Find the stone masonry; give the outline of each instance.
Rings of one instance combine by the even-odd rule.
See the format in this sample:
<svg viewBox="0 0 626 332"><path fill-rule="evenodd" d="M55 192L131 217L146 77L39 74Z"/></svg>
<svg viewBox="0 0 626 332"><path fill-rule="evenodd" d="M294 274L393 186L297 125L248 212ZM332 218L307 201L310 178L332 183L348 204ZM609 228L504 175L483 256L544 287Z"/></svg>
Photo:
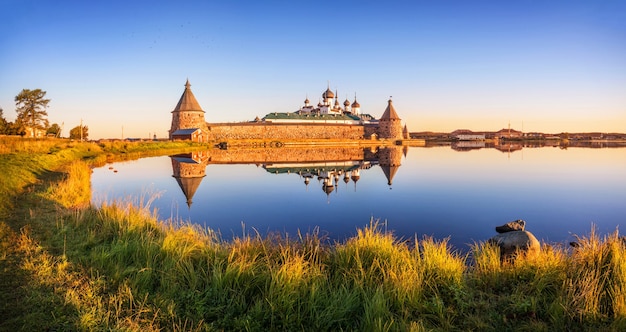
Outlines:
<svg viewBox="0 0 626 332"><path fill-rule="evenodd" d="M233 139L268 139L286 140L309 139L349 139L356 140L366 138L367 126L359 125L331 124L286 124L256 123L236 123L208 124L208 134L209 140L219 141Z"/></svg>

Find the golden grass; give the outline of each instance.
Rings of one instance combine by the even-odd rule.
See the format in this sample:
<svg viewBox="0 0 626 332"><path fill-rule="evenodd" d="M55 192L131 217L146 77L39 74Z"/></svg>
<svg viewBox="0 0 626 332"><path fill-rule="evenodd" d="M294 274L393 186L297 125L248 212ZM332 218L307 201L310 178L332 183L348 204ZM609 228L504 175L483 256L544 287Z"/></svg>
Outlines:
<svg viewBox="0 0 626 332"><path fill-rule="evenodd" d="M0 135L0 154L17 153L47 153L50 149L61 148L67 143L70 141L65 139L37 138L24 138L17 136L6 136Z"/></svg>
<svg viewBox="0 0 626 332"><path fill-rule="evenodd" d="M375 223L357 231L357 235L341 243L318 246L307 244L305 236L296 241L273 237L263 238L256 234L225 242L209 231L190 224L159 223L145 208L143 212L134 211L127 203L108 203L96 212L77 215L75 223L83 234L99 230L102 237L109 239L78 255L91 258L77 261L109 291L98 293L101 301L127 307L122 311L101 304L106 315L89 311L79 316L95 326L126 327L135 330L168 326L229 329L301 329L312 325L320 329L407 330L501 328L526 326L531 329L559 326L619 327L623 314L624 252L620 239L591 237L588 241L596 253L567 253L567 249L545 247L534 260L519 260L512 264L500 265L497 248L479 243L475 248L473 265L468 265L467 257L451 252L446 242L424 237L414 248L386 233ZM71 255L64 261L42 264L37 269L44 271L58 271L68 268ZM93 300L74 297L73 300L94 306ZM503 317L501 321L493 321L494 315ZM96 317L110 317L104 322Z"/></svg>
<svg viewBox="0 0 626 332"><path fill-rule="evenodd" d="M53 199L65 208L69 208L74 209L87 207L90 203L91 191L91 181L90 177L91 173L91 169L87 163L79 160L80 161L74 161L62 168L62 169L65 174L63 181L62 179L57 186L50 187L50 191L46 197Z"/></svg>

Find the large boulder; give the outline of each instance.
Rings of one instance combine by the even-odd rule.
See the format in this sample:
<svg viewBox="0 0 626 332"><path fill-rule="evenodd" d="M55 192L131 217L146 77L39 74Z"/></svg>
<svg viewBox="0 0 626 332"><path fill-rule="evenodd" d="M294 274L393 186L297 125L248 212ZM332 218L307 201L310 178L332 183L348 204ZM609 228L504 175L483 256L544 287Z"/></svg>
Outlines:
<svg viewBox="0 0 626 332"><path fill-rule="evenodd" d="M498 245L500 249L501 260L508 260L516 258L516 255L522 255L529 258L535 257L540 251L540 243L533 234L527 231L510 231L504 233L498 234L491 238L488 242Z"/></svg>
<svg viewBox="0 0 626 332"><path fill-rule="evenodd" d="M512 221L500 226L496 226L495 230L499 233L503 233L515 231L524 231L525 229L525 221L520 219L514 221Z"/></svg>

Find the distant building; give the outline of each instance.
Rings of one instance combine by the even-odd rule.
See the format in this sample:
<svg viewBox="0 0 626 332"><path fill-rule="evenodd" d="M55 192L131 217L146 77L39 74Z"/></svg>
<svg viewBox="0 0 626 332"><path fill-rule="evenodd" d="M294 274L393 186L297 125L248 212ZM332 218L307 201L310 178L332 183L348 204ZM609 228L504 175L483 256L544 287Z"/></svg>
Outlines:
<svg viewBox="0 0 626 332"><path fill-rule="evenodd" d="M522 138L523 134L521 131L514 130L514 129L509 128L507 129L502 129L496 132L495 133L495 138L504 139L515 139Z"/></svg>
<svg viewBox="0 0 626 332"><path fill-rule="evenodd" d="M452 138L461 141L485 140L485 133L476 133L466 129L460 129L454 131L450 134Z"/></svg>
<svg viewBox="0 0 626 332"><path fill-rule="evenodd" d="M46 136L46 130L44 129L33 127L28 126L24 126L23 128L24 136L22 137L33 138L41 138Z"/></svg>
<svg viewBox="0 0 626 332"><path fill-rule="evenodd" d="M545 138L545 135L543 133L537 132L526 132L528 133L523 133L523 137L527 139L541 139Z"/></svg>

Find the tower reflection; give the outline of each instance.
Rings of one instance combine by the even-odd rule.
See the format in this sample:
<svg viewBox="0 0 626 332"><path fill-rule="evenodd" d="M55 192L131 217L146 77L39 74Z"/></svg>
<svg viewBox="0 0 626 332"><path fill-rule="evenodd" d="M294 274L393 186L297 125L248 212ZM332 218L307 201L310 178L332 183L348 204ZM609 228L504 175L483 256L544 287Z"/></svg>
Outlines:
<svg viewBox="0 0 626 332"><path fill-rule="evenodd" d="M357 192L357 183L361 178L362 172L366 172L375 166L379 166L383 171L390 189L394 178L401 164L403 156L406 156L407 150L401 146L386 146L384 147L331 147L263 149L258 148L221 150L217 149L170 156L172 163L173 176L176 180L184 195L189 209L193 202L193 197L206 174L206 166L210 164L254 164L259 165L269 173L280 175L287 174L297 174L307 190L313 179L317 178L321 191L326 194L327 200L330 204L330 194L337 191L342 180L346 187L352 182L354 191Z"/></svg>
<svg viewBox="0 0 626 332"><path fill-rule="evenodd" d="M185 197L188 208L191 208L193 196L199 187L203 179L206 175L206 158L203 158L203 154L199 152L193 152L195 153L181 154L170 156L172 164L173 174L172 176L175 178Z"/></svg>

